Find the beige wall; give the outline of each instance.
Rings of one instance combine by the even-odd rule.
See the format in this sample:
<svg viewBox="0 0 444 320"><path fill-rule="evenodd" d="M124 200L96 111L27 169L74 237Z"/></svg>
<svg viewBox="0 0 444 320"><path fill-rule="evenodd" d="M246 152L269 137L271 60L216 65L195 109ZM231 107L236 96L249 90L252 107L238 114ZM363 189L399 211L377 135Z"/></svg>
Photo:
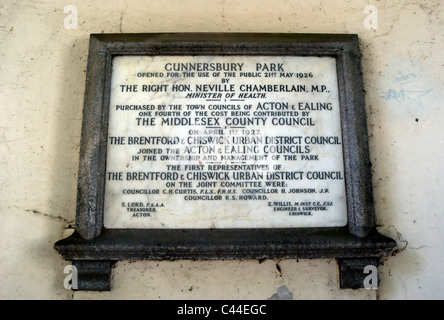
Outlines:
<svg viewBox="0 0 444 320"><path fill-rule="evenodd" d="M387 299L444 298L444 266L443 221L444 136L441 132L444 117L443 94L443 1L370 1L366 0L334 1L273 1L241 0L211 1L200 0L180 1L98 1L2 0L0 7L0 298L87 299L116 298L181 299L267 299L282 285L286 285L297 299ZM377 290L339 290L336 261L330 260L304 260L233 261L119 262L113 271L113 291L106 293L72 292L63 288L63 269L67 264L52 248L54 242L71 233L75 215L76 186L88 40L89 34L101 32L236 32L357 33L361 40L361 46L377 218L380 232L396 239L403 250L380 266L381 287ZM367 15L363 10L368 3L376 6L378 13L378 29L365 29L363 22ZM74 5L78 12L78 29L65 29L65 5Z"/></svg>

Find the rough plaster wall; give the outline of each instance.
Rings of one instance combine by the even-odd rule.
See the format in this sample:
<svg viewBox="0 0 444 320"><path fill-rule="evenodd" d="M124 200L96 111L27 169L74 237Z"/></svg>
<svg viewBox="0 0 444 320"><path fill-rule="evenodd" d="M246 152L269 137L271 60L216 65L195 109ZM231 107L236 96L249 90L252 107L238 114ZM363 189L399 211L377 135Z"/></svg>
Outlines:
<svg viewBox="0 0 444 320"><path fill-rule="evenodd" d="M115 298L182 299L265 299L273 295L280 286L286 285L296 299L387 299L444 298L443 286L444 249L439 231L444 228L442 191L444 144L441 126L444 119L443 96L443 10L441 1L283 1L207 1L203 0L183 1L21 1L3 0L0 5L0 213L0 298L87 299ZM231 261L119 262L113 270L113 291L108 293L72 292L63 288L63 268L67 263L51 248L54 242L70 234L74 223L77 170L88 41L88 34L102 32L265 32L356 33L360 36L377 218L380 232L396 239L402 251L380 266L380 290L338 290L337 265L333 260ZM378 10L378 28L374 30L364 28L364 6L374 4ZM78 30L64 29L65 5L75 5L78 11Z"/></svg>

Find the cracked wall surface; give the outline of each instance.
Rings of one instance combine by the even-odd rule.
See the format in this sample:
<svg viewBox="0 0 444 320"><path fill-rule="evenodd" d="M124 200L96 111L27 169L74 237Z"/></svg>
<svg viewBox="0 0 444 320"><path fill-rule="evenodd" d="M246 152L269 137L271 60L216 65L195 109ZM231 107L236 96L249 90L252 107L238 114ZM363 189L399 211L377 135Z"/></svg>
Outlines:
<svg viewBox="0 0 444 320"><path fill-rule="evenodd" d="M444 118L443 97L443 1L373 1L361 0L339 1L253 0L197 1L67 1L37 0L22 1L2 0L0 8L0 137L0 298L7 299L267 299L278 293L278 288L287 288L293 299L412 299L443 298L444 266L442 235L444 205L442 199L443 180L444 136L441 129ZM73 292L63 287L65 261L52 249L54 242L69 235L75 222L76 188L84 88L89 33L156 32L282 32L305 33L357 33L360 39L378 231L397 240L400 250L379 268L381 284L378 290L338 290L337 262L331 260L227 261L121 261L113 268L113 291L105 293ZM77 8L77 29L66 29L64 8L69 4ZM366 28L364 8L370 4L377 8L377 29Z"/></svg>

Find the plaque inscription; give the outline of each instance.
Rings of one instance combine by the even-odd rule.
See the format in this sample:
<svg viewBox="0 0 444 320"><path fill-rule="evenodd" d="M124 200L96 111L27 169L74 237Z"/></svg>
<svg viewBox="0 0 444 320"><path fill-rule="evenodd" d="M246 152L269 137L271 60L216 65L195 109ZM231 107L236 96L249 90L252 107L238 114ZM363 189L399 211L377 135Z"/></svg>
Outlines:
<svg viewBox="0 0 444 320"><path fill-rule="evenodd" d="M104 213L104 228L268 228L331 227L346 226L347 220L341 124L336 65L335 57L278 56L115 56L113 60L107 150Z"/></svg>
<svg viewBox="0 0 444 320"><path fill-rule="evenodd" d="M281 259L337 259L339 267L339 284L341 288L359 288L364 286L367 266L378 266L381 257L387 257L396 246L396 242L378 233L376 228L358 35L332 34L273 34L267 33L121 34L92 34L90 38L80 150L75 233L57 242L53 247L78 270L78 290L111 290L112 263L122 260Z"/></svg>

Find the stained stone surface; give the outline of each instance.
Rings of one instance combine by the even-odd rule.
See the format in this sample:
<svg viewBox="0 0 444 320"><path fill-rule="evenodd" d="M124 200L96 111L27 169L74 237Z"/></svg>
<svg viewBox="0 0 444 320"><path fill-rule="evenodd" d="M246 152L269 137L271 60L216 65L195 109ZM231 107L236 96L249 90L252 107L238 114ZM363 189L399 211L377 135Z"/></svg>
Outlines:
<svg viewBox="0 0 444 320"><path fill-rule="evenodd" d="M345 198L342 140L335 59L331 57L188 56L120 56L114 57L111 90L106 177L104 223L106 228L242 228L273 227L321 227L344 226L347 221Z"/></svg>

